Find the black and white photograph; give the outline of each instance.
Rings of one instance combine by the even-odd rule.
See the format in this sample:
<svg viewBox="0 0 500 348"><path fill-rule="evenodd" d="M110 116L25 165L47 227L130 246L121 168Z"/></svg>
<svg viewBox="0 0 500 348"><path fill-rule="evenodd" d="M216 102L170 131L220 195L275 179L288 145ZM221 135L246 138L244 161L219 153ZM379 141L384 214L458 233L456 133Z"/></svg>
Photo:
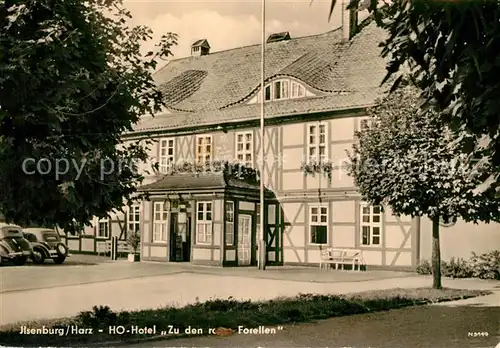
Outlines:
<svg viewBox="0 0 500 348"><path fill-rule="evenodd" d="M0 347L242 347L500 348L500 0L0 0L0 303Z"/></svg>

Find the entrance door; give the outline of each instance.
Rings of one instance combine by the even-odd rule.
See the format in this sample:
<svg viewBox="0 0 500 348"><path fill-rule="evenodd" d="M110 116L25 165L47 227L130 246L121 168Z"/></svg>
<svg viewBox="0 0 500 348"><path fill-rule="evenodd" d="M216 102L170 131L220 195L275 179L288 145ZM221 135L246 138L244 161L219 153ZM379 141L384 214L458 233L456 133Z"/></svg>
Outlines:
<svg viewBox="0 0 500 348"><path fill-rule="evenodd" d="M179 251L179 242L178 223L178 214L171 212L170 215L170 237L169 241L170 243L170 256L169 258L171 262L180 261L182 254L182 245Z"/></svg>
<svg viewBox="0 0 500 348"><path fill-rule="evenodd" d="M251 264L251 240L252 218L250 215L245 215L241 214L243 215L239 215L238 224L238 265L242 265L246 266Z"/></svg>

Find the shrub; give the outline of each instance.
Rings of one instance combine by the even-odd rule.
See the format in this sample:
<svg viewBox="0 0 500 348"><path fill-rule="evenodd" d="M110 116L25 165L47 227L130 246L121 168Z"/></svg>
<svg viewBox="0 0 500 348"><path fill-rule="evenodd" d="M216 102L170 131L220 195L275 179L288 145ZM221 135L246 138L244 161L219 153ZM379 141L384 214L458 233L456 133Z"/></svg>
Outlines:
<svg viewBox="0 0 500 348"><path fill-rule="evenodd" d="M111 310L109 306L94 306L92 311L85 311L80 313L77 317L77 321L82 324L82 326L94 329L95 331L98 329L106 329L110 326L114 326L117 325L118 317L116 313Z"/></svg>
<svg viewBox="0 0 500 348"><path fill-rule="evenodd" d="M500 280L500 251L496 250L485 254L478 255L473 252L470 261L473 276L482 279L495 279Z"/></svg>
<svg viewBox="0 0 500 348"><path fill-rule="evenodd" d="M427 275L428 275L432 274L432 270L430 262L427 260L423 260L425 261L421 261L419 265L417 266L416 270L418 274Z"/></svg>
<svg viewBox="0 0 500 348"><path fill-rule="evenodd" d="M441 270L442 275L446 277L457 278L469 278L473 276L472 268L469 263L465 260L461 258L451 258L448 263L444 262L442 263Z"/></svg>

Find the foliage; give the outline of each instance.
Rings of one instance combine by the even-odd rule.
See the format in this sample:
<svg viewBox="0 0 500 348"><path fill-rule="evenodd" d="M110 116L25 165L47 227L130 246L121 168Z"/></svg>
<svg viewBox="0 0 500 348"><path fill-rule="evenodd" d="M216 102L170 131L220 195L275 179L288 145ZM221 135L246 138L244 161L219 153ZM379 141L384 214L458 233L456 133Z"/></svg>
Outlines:
<svg viewBox="0 0 500 348"><path fill-rule="evenodd" d="M424 260L419 263L416 268L416 272L419 274L426 275L431 275L432 273L432 268L430 263L428 260Z"/></svg>
<svg viewBox="0 0 500 348"><path fill-rule="evenodd" d="M477 255L474 253L470 260L471 267L473 271L473 276L483 279L493 279L500 280L500 251L496 250L488 253L487 254Z"/></svg>
<svg viewBox="0 0 500 348"><path fill-rule="evenodd" d="M476 255L476 253L472 253L472 257L468 260L451 258L449 262L441 261L441 274L446 277L457 278L469 278L473 277L483 279L495 279L500 280L500 251L493 251L480 255ZM417 273L424 275L428 275L432 274L431 266L429 261L424 260L416 268Z"/></svg>
<svg viewBox="0 0 500 348"><path fill-rule="evenodd" d="M497 77L500 73L500 61L498 57L500 50L500 2L496 0L454 1L402 0L393 1L363 0L351 0L349 7L354 9L358 8L369 9L379 26L387 31L388 37L382 44L382 55L390 60L387 68L388 72L385 81L395 76L393 89L401 82L404 74L409 75L413 84L419 88L426 107L437 111L456 136L456 140L460 145L461 151L478 161L469 161L468 165L474 168L481 166L480 170L474 170L469 172L485 183L480 189L500 192L500 98L500 82ZM332 0L331 12L338 1Z"/></svg>
<svg viewBox="0 0 500 348"><path fill-rule="evenodd" d="M320 162L313 161L309 162L302 162L301 165L301 169L305 176L310 175L314 176L316 173L321 174L323 174L329 180L331 180L333 171L333 164L329 162Z"/></svg>
<svg viewBox="0 0 500 348"><path fill-rule="evenodd" d="M236 330L240 325L249 328L311 321L319 319L387 310L398 308L479 296L487 293L482 291L450 289L437 290L425 288L415 289L391 289L364 292L341 296L335 295L301 294L295 297L283 298L260 302L240 301L233 299L215 299L202 303L198 302L181 308L167 307L158 309L116 313L106 306L94 307L92 311L83 312L73 320L55 321L51 325L47 323L27 323L27 327L34 329L40 326L64 328L69 325L94 329L93 335L62 335L57 338L56 344L70 346L114 340L126 340L149 337L147 335L130 334L110 335L107 331L108 325L123 325L126 330L133 326L143 328L157 326L157 336L160 330L168 330L169 324L179 330L175 337L186 336L186 329L190 327L203 329L203 334L208 334L210 328L224 328L225 332ZM40 345L49 344L54 345L55 335L24 335L19 333L19 324L8 331L0 331L0 339L2 343L16 345ZM172 337L172 334L162 335L162 339ZM104 329L101 334L98 329Z"/></svg>
<svg viewBox="0 0 500 348"><path fill-rule="evenodd" d="M202 163L184 162L174 165L170 168L169 173L171 175L183 173L196 173L209 172L213 173L222 172L227 179L236 179L245 181L251 183L259 183L259 174L258 170L248 167L243 164L237 162L221 161L207 161L209 162Z"/></svg>
<svg viewBox="0 0 500 348"><path fill-rule="evenodd" d="M442 275L446 277L457 278L470 278L473 274L472 270L468 262L460 257L456 259L452 257L449 262L442 262L441 271L442 269Z"/></svg>
<svg viewBox="0 0 500 348"><path fill-rule="evenodd" d="M384 98L377 106L367 110L370 118L365 129L356 133L357 142L349 156L348 174L352 176L364 199L373 204L390 206L396 215L427 216L432 220L442 218L446 221L460 216L466 221L498 221L500 217L500 202L490 194L476 190L480 180L470 175L471 169L467 165L467 158L461 156L453 135L444 123L431 109L424 113L419 113L418 94L415 88L407 86L398 89Z"/></svg>
<svg viewBox="0 0 500 348"><path fill-rule="evenodd" d="M115 312L111 310L109 306L94 306L91 311L84 311L79 314L76 320L81 323L85 327L94 329L96 331L99 329L106 329L110 326L118 325L117 324L118 315Z"/></svg>
<svg viewBox="0 0 500 348"><path fill-rule="evenodd" d="M141 237L140 236L140 232L136 231L134 231L130 233L127 238L127 244L131 247L135 254L138 250L140 246Z"/></svg>
<svg viewBox="0 0 500 348"><path fill-rule="evenodd" d="M170 48L177 43L176 34L167 33L157 46L158 52L140 53L141 43L151 38L151 30L143 26L129 27L130 14L124 9L121 1L101 0L67 0L63 1L37 0L22 1L2 0L0 11L0 141L0 210L7 221L25 225L52 226L57 225L70 232L80 229L91 221L93 216L105 217L108 212L120 207L134 195L136 186L143 178L137 171L137 163L146 160L148 142L122 144L120 138L123 132L130 131L141 115L157 113L164 105L160 91L156 88L152 76L158 60L170 55Z"/></svg>

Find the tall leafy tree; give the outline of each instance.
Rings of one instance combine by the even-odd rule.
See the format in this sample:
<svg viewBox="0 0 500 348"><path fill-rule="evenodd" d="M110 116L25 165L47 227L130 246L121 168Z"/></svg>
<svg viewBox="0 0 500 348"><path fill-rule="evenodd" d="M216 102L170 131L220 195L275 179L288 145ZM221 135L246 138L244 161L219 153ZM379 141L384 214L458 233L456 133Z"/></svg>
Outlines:
<svg viewBox="0 0 500 348"><path fill-rule="evenodd" d="M467 165L469 159L461 153L459 146L444 119L431 110L420 112L419 91L412 87L403 87L395 90L369 111L369 119L366 127L355 134L358 141L349 155L350 163L348 170L363 197L369 202L375 205L389 206L396 215L427 216L432 220L432 238L433 242L432 265L434 278L433 288L441 288L439 230L440 223L447 222L460 218L468 222L489 221L500 221L500 203L491 192L476 190L480 181L478 176L472 175L472 168Z"/></svg>
<svg viewBox="0 0 500 348"><path fill-rule="evenodd" d="M121 208L124 202L134 198L135 188L142 178L136 169L139 162L147 159L146 143L121 144L121 135L132 128L142 115L155 113L163 107L162 95L155 85L152 75L159 59L169 56L171 47L178 42L174 33L165 34L154 52L141 53L141 44L152 37L151 29L142 26L130 27L128 22L131 17L119 0L0 0L0 211L7 221L27 225L58 225L67 230L79 229L94 216L104 217L112 210Z"/></svg>
<svg viewBox="0 0 500 348"><path fill-rule="evenodd" d="M388 34L386 41L382 43L382 55L389 60L387 78L395 76L393 88L397 87L404 72L409 74L413 82L421 91L421 96L426 102L426 107L437 111L456 136L462 152L478 161L469 161L471 166L481 165L485 162L491 164L489 172L481 171L471 171L473 175L478 175L482 182L481 189L494 191L500 197L500 81L497 77L500 72L500 0L479 0L471 1L449 0L352 0L348 2L350 8L370 9L378 25L386 30ZM339 1L332 0L331 12Z"/></svg>

